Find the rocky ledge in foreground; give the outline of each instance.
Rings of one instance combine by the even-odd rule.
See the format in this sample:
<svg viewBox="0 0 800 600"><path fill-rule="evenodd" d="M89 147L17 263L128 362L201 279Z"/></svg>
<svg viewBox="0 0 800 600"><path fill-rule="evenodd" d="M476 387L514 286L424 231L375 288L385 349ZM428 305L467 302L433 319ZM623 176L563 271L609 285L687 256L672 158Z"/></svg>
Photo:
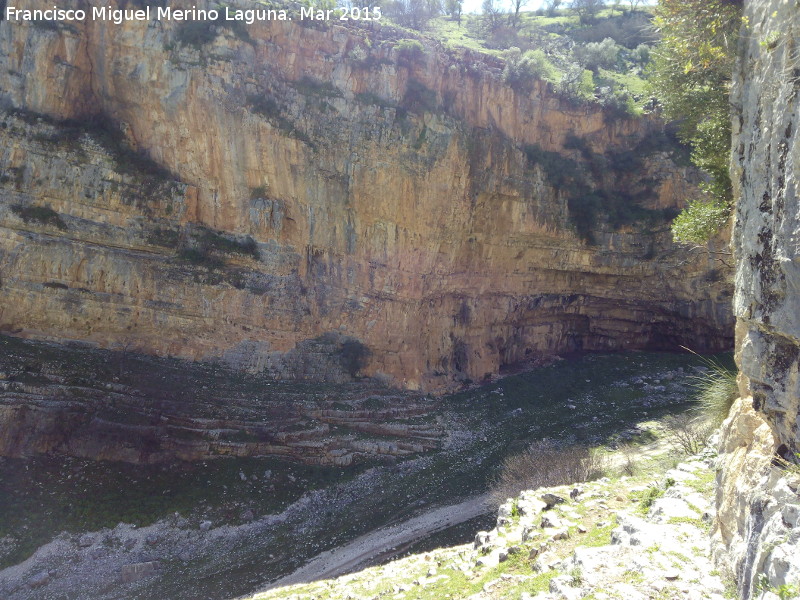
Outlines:
<svg viewBox="0 0 800 600"><path fill-rule="evenodd" d="M473 544L438 549L335 579L278 589L254 596L251 600L380 599L412 600L449 598L474 600L673 599L719 600L734 597L735 589L712 563L709 542L715 472L712 452L690 458L660 476L608 478L589 483L528 491L500 506L496 527L491 531L478 533ZM794 597L786 584L781 589L765 583L758 598Z"/></svg>

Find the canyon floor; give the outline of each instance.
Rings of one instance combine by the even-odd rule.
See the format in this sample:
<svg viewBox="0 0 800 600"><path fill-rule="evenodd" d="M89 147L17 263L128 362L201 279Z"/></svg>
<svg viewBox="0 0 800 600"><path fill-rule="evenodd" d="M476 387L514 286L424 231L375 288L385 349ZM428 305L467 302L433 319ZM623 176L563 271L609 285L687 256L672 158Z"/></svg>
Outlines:
<svg viewBox="0 0 800 600"><path fill-rule="evenodd" d="M331 447L331 438L340 437L337 447L360 448L349 466L307 464L280 456L223 456L190 461L131 464L118 461L93 461L63 454L68 444L36 457L0 459L0 593L11 600L50 598L216 599L251 594L306 567L308 580L354 570L412 551L418 552L471 540L476 530L490 527L494 518L481 502L505 457L542 438L612 448L625 440L651 441L652 429L641 424L690 407L693 379L703 361L688 354L631 353L577 357L514 375L440 399L379 389L371 382L336 387L274 383L240 375L242 388L233 395L228 374L205 366L201 377L176 363L172 372L182 373L180 410L191 410L191 402L215 408L218 421L236 413L240 428L251 432L255 422L278 429L271 406L287 406L290 390L306 402L305 416L291 413L288 423L302 423L302 431L320 432L303 440L321 456ZM97 392L110 383L102 377L66 382L55 348L26 342L4 357L50 352L48 360L22 360L22 370L5 363L1 370L8 374L0 399L6 406L25 403L40 407L58 405L71 384L71 401L108 414L107 395ZM132 398L148 394L141 374L164 366L147 357L127 357L132 375L113 373L119 394ZM409 420L438 435L429 438L437 443L406 454L379 451L399 447ZM383 540L380 548L355 553L342 565L339 550L371 534ZM404 401L417 413L388 415L388 408ZM160 418L169 422L178 409L162 401ZM223 426L230 440L251 439L237 434L231 418ZM196 442L215 428L189 425ZM336 558L334 569L318 568L330 550ZM391 428L369 429L370 417L379 425L395 419ZM89 363L98 351L82 350L81 362ZM387 539L384 534L394 524L399 537ZM22 388L20 382L15 373L28 374ZM454 504L469 510L446 510Z"/></svg>

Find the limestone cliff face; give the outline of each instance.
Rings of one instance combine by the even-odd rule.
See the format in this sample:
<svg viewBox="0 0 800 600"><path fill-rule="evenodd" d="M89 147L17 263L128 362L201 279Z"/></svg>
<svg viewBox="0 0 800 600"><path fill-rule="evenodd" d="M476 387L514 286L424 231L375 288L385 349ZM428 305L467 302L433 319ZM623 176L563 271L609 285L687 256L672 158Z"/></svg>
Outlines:
<svg viewBox="0 0 800 600"><path fill-rule="evenodd" d="M233 364L288 377L346 379L353 373L384 374L399 385L440 389L465 378L476 380L516 363L564 351L691 347L711 351L729 346L731 324L725 267L705 253L676 248L670 241L663 212L680 207L699 179L696 171L676 165L665 148L661 126L655 119L614 118L595 107L571 105L537 81L526 91L503 84L498 59L427 44L424 53L402 48L390 27L285 22L233 27L165 22L29 24L0 22L0 99L7 110L0 133L0 328L22 336L80 340L190 358L223 357Z"/></svg>
<svg viewBox="0 0 800 600"><path fill-rule="evenodd" d="M787 459L800 450L798 359L800 355L800 277L797 234L800 210L797 193L797 174L800 170L800 148L796 142L800 104L796 45L800 29L800 14L794 4L776 0L756 0L746 3L747 22L734 84L733 102L738 113L734 119L732 174L738 201L732 242L736 261L736 284L734 308L737 319L737 357L742 375L740 386L742 396L723 427L715 534L720 560L731 568L740 586L741 598L760 597L763 591L800 583L800 520L800 482L795 474L774 465L775 452Z"/></svg>

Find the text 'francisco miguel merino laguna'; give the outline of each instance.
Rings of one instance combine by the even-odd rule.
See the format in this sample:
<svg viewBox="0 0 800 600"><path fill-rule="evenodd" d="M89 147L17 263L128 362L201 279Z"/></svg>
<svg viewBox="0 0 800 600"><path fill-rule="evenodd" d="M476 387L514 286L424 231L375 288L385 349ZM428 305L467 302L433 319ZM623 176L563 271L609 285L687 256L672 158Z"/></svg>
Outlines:
<svg viewBox="0 0 800 600"><path fill-rule="evenodd" d="M95 21L108 21L117 24L127 21L149 21L154 15L156 20L185 21L237 21L252 24L258 21L293 20L287 10L279 9L233 9L226 7L221 11L213 9L177 9L169 7L147 7L140 9L114 9L107 7L92 7L91 19ZM86 21L87 11L80 9L65 9L55 6L50 9L21 9L11 6L6 6L5 19L11 22L18 21ZM350 9L343 11L317 9L308 7L301 7L299 16L300 20L328 20L334 18L342 20L380 20L380 8Z"/></svg>

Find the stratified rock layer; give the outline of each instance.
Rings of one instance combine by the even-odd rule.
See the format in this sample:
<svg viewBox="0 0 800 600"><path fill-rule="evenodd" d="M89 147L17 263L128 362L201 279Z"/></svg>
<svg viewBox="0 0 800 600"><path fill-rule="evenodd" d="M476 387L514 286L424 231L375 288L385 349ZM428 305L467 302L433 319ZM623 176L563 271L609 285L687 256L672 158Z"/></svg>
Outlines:
<svg viewBox="0 0 800 600"><path fill-rule="evenodd" d="M800 494L800 477L796 468L782 468L774 453L795 461L794 454L800 449L798 359L800 355L800 274L798 267L798 224L800 220L796 174L800 165L800 152L796 140L800 105L797 56L794 46L800 27L800 14L794 4L775 0L756 0L746 3L746 20L732 102L741 111L734 120L732 176L738 197L733 242L736 265L736 284L734 308L737 319L737 358L743 375L740 385L743 398L737 402L723 428L717 498L718 515L715 531L719 559L734 572L742 598L760 597L766 591L795 594L800 580Z"/></svg>
<svg viewBox="0 0 800 600"><path fill-rule="evenodd" d="M345 466L361 461L406 457L439 448L447 433L432 414L434 403L417 393L396 391L368 382L342 384L280 383L258 375L234 372L222 365L196 363L35 342L0 335L0 456L29 457L41 454L62 454L99 460L113 460L134 463L169 463L177 460L194 461L223 457L274 456L305 464Z"/></svg>
<svg viewBox="0 0 800 600"><path fill-rule="evenodd" d="M560 351L648 348L715 350L729 347L732 320L725 266L704 253L673 247L664 218L694 191L698 173L674 163L661 126L655 119L614 117L595 106L576 106L536 80L524 91L502 83L502 62L492 57L428 45L422 54L402 50L391 27L273 22L244 27L130 21L118 26L102 21L57 25L0 22L0 100L11 109L0 128L0 327L21 336L87 340L98 344L194 358L223 357L232 364L281 376L342 381L354 373L383 374L400 386L440 389L464 379L478 380L506 366ZM369 348L342 370L313 359L314 348L333 334L344 349Z"/></svg>

